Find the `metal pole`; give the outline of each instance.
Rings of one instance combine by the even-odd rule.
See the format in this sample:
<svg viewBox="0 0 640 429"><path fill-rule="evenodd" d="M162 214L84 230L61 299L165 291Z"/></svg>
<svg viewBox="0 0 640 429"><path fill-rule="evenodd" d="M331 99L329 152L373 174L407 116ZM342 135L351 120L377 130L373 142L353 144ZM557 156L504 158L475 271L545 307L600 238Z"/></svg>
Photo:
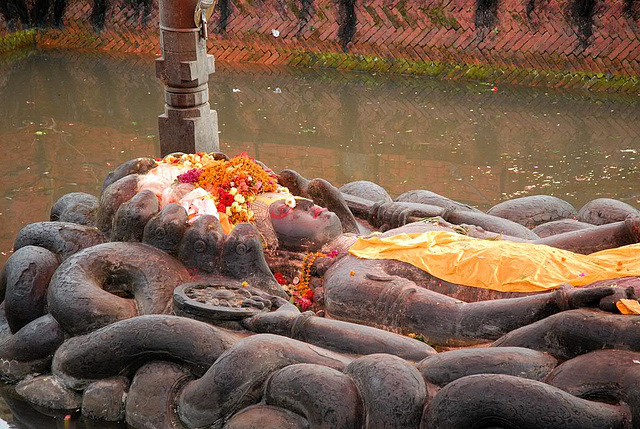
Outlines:
<svg viewBox="0 0 640 429"><path fill-rule="evenodd" d="M162 57L156 60L156 75L165 84L165 113L159 116L159 127L161 156L174 152L192 153L197 151L208 152L219 152L218 124L216 111L210 109L208 87L208 76L215 71L213 56L206 53L206 16L201 11L201 0L159 0Z"/></svg>

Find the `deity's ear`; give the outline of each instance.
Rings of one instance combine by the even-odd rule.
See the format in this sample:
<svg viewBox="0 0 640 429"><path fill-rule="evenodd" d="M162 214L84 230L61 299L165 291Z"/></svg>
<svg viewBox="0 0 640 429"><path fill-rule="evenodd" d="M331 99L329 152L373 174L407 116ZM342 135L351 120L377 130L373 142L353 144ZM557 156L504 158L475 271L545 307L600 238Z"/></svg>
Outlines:
<svg viewBox="0 0 640 429"><path fill-rule="evenodd" d="M261 236L264 248L268 252L275 251L278 247L278 239L271 221L269 210L273 200L263 198L264 194L257 196L256 200L251 203L250 207L254 214L254 222Z"/></svg>

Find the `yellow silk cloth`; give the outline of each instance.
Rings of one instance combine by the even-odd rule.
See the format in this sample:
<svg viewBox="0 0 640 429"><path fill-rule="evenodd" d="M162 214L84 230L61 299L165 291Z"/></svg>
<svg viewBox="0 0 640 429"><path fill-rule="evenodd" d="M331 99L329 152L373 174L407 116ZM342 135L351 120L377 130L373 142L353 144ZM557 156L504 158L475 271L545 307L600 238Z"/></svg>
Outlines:
<svg viewBox="0 0 640 429"><path fill-rule="evenodd" d="M503 292L536 292L555 288L566 283L577 287L601 280L640 275L640 243L583 255L543 245L495 240L478 239L451 232L441 231L430 231L423 233L402 234L384 238L373 236L369 238L361 238L348 250L352 255L365 259L390 259L409 263L444 281L467 286L483 288Z"/></svg>

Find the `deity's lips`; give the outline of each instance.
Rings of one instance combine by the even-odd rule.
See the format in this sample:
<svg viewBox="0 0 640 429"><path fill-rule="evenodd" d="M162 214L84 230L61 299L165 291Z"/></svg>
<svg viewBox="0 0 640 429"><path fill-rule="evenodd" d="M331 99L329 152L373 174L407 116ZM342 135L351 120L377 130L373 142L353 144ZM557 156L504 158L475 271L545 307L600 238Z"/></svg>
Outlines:
<svg viewBox="0 0 640 429"><path fill-rule="evenodd" d="M312 208L312 210L314 214L313 218L315 219L319 217L323 212L328 211L326 208L318 207L320 206L316 206Z"/></svg>

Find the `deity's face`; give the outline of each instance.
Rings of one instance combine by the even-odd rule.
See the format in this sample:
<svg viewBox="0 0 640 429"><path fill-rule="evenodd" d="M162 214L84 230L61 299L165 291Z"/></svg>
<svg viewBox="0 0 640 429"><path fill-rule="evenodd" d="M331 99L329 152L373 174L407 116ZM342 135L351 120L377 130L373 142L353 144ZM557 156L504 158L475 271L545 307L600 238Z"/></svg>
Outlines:
<svg viewBox="0 0 640 429"><path fill-rule="evenodd" d="M300 251L305 250L314 251L318 250L325 244L342 234L342 228L340 220L334 213L314 204L311 200L303 199L296 199L295 207L286 204L284 199L273 202L269 208L270 219L279 241L280 246L287 250Z"/></svg>

